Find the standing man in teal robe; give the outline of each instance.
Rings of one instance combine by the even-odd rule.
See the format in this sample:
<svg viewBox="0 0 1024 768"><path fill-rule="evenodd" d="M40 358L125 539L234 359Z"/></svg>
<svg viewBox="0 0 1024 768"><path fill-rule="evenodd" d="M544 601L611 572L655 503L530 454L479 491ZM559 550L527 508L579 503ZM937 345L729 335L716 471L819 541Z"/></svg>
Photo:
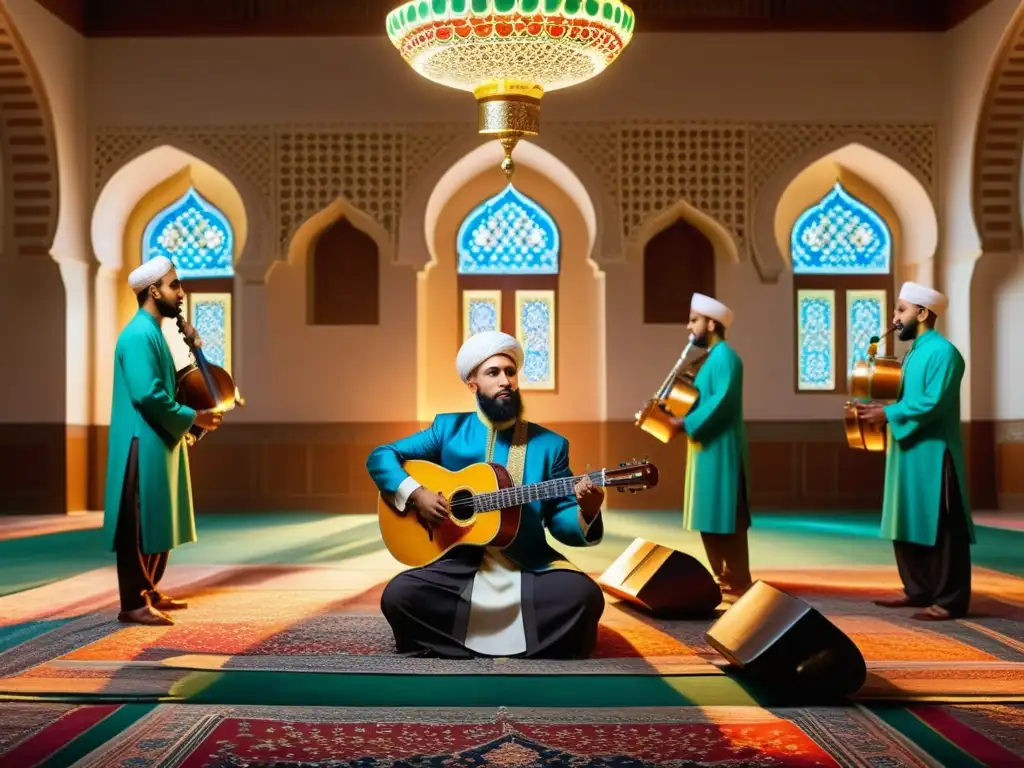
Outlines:
<svg viewBox="0 0 1024 768"><path fill-rule="evenodd" d="M687 454L684 499L684 528L700 532L709 564L723 594L733 597L741 596L751 585L747 531L751 524L748 501L748 449L743 412L743 367L741 359L725 339L727 328L732 324L733 312L725 305L708 295L693 293L688 327L694 345L709 350L693 382L699 396L687 415L675 421L687 433Z"/></svg>
<svg viewBox="0 0 1024 768"><path fill-rule="evenodd" d="M926 622L964 617L969 609L971 586L970 544L976 540L965 491L966 480L960 418L960 390L966 364L956 347L935 329L937 317L944 313L949 301L938 291L910 281L903 285L893 316L901 341L914 341L903 362L899 395L895 403L870 402L857 405L860 418L875 425L887 424L886 470L881 536L893 540L898 572L904 587L904 597L876 602L884 607L924 607L913 617Z"/></svg>
<svg viewBox="0 0 1024 768"><path fill-rule="evenodd" d="M574 484L574 496L527 503L522 506L520 527L510 546L502 549L460 545L430 565L402 572L386 585L380 606L394 633L398 653L409 655L448 658L494 657L585 658L594 650L604 597L596 582L571 564L546 542L546 531L566 546L593 546L602 540L604 490L584 476ZM456 369L477 402L476 412L438 414L428 429L371 451L366 467L385 500L400 513L410 508L428 525L442 524L450 514L449 501L432 489L424 488L402 468L406 460L427 460L454 472L488 460L506 467L519 485L572 477L567 439L524 418L518 378L525 354L517 339L505 333L490 331L472 335L457 354Z"/></svg>
<svg viewBox="0 0 1024 768"><path fill-rule="evenodd" d="M120 603L119 622L158 626L175 623L165 611L186 609L188 604L159 593L158 587L172 547L196 540L187 450L184 437L194 423L208 430L217 429L222 415L196 411L175 401L176 372L172 355L161 329L162 318L177 318L185 295L171 260L159 255L142 264L129 275L129 285L137 297L139 309L119 335L114 354L113 390L105 494L104 540L116 553ZM198 347L202 342L188 323L184 329Z"/></svg>

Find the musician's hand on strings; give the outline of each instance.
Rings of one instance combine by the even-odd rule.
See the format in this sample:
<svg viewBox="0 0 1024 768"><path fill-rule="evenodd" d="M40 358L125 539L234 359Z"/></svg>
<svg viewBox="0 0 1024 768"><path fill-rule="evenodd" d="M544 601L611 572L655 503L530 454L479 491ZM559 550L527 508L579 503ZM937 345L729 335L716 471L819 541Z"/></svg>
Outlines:
<svg viewBox="0 0 1024 768"><path fill-rule="evenodd" d="M882 403L874 401L866 403L857 403L856 407L859 418L867 424L876 425L880 426L886 424L888 420L884 409L885 405Z"/></svg>
<svg viewBox="0 0 1024 768"><path fill-rule="evenodd" d="M192 344L195 348L202 348L202 341L196 329L188 322L183 320L182 323L182 330L183 334L187 339L191 340Z"/></svg>
<svg viewBox="0 0 1024 768"><path fill-rule="evenodd" d="M585 475L574 485L574 490L578 505L588 519L593 519L599 511L604 499L605 493L603 488L594 484L589 475Z"/></svg>
<svg viewBox="0 0 1024 768"><path fill-rule="evenodd" d="M221 425L223 418L223 414L219 412L215 412L210 410L197 411L194 423L197 426L208 431L214 431Z"/></svg>
<svg viewBox="0 0 1024 768"><path fill-rule="evenodd" d="M440 524L450 516L450 506L448 501L440 492L434 493L421 486L411 493L408 503L413 505L419 517L429 524Z"/></svg>

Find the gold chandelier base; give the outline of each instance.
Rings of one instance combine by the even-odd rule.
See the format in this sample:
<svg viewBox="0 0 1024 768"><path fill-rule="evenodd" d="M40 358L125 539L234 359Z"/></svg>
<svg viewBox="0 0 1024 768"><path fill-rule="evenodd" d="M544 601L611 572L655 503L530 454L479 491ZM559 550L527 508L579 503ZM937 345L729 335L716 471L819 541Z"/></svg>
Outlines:
<svg viewBox="0 0 1024 768"><path fill-rule="evenodd" d="M501 169L510 181L515 170L515 166L511 153L522 136L537 136L540 130L540 98L532 95L502 93L478 97L478 133L497 137L505 151L505 157L501 164Z"/></svg>

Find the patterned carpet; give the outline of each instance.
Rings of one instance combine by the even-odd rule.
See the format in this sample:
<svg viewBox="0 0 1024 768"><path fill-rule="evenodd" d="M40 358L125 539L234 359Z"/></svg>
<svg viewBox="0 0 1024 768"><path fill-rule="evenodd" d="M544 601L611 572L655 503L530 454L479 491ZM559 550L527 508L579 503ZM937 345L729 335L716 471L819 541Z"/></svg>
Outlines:
<svg viewBox="0 0 1024 768"><path fill-rule="evenodd" d="M387 709L224 707L192 705L127 706L9 705L0 708L0 764L32 765L46 758L84 768L175 766L182 768L209 768L213 766L360 768L391 766L571 766L639 768L658 765L689 766L888 766L921 767L930 765L926 752L870 712L856 708L764 709L756 707L605 709ZM1019 711L1010 710L1010 719L1019 721ZM983 730L989 722L984 714L979 717Z"/></svg>
<svg viewBox="0 0 1024 768"><path fill-rule="evenodd" d="M426 708L347 708L157 705L0 704L0 766L74 765L84 768L172 766L191 768L238 766L288 768L376 768L380 766L583 766L590 768L640 768L654 765L759 767L862 766L905 768L939 765L998 768L1024 765L1024 705L911 706L875 711L861 707L814 708L711 707L607 709Z"/></svg>
<svg viewBox="0 0 1024 768"><path fill-rule="evenodd" d="M168 576L167 591L190 602L189 611L178 614L178 625L164 628L129 626L117 623L113 573L106 569L0 599L0 675L0 693L35 694L48 693L165 695L195 670L250 670L307 673L498 675L722 675L723 660L703 639L710 621L671 621L654 619L610 598L603 617L597 649L592 659L571 662L489 659L460 662L402 658L393 653L391 633L379 610L380 591L396 566L379 555L367 555L339 568L307 566L179 566ZM1024 580L976 568L974 601L969 619L936 624L913 621L909 611L880 609L870 602L895 588L893 568L870 567L829 571L768 571L758 576L808 601L855 641L868 662L870 677L862 697L1024 696Z"/></svg>

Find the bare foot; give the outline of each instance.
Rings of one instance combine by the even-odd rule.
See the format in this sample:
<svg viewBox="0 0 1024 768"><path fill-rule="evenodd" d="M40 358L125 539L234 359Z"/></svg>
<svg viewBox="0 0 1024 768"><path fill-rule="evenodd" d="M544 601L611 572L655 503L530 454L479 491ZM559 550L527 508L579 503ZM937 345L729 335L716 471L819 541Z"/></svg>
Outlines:
<svg viewBox="0 0 1024 768"><path fill-rule="evenodd" d="M125 623L135 623L150 626L169 626L175 623L170 617L160 612L148 605L127 612L121 611L118 616L118 621Z"/></svg>

